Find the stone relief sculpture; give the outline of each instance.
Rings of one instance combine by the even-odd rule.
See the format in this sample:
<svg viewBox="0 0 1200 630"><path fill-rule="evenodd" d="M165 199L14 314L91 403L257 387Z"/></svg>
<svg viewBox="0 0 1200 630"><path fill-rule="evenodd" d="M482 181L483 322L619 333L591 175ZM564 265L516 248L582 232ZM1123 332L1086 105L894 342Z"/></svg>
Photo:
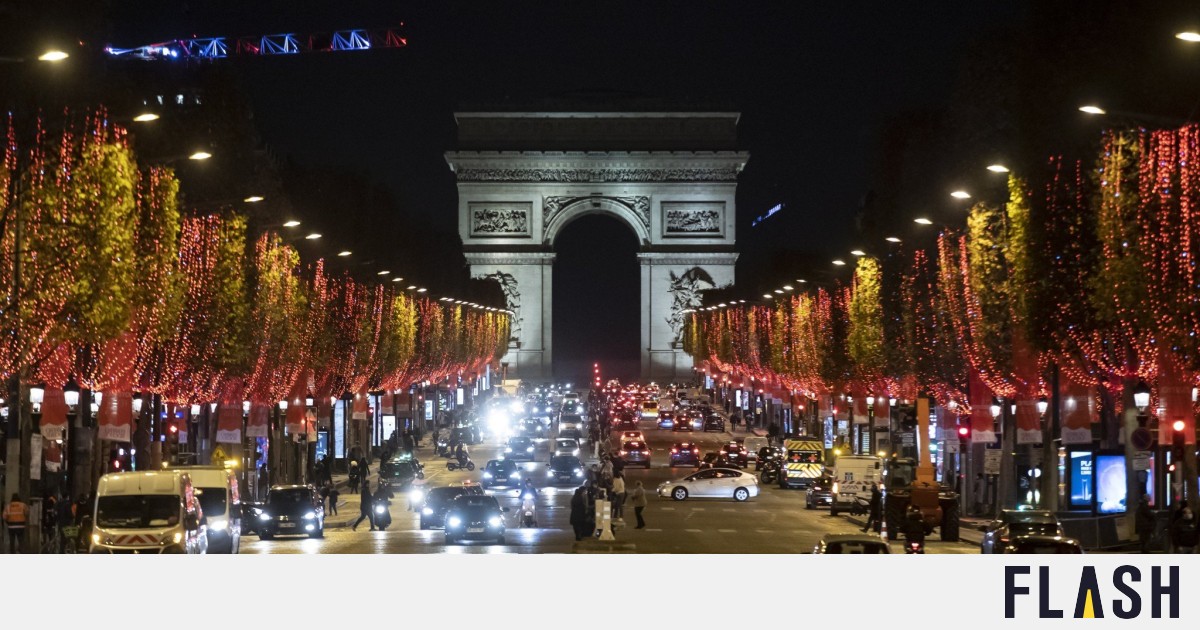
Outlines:
<svg viewBox="0 0 1200 630"><path fill-rule="evenodd" d="M500 284L505 296L507 304L507 309L514 313L511 319L511 333L510 342L517 342L521 337L522 323L523 319L520 315L521 297L518 287L518 282L512 274L498 271L493 273L482 276L482 278L496 281Z"/></svg>
<svg viewBox="0 0 1200 630"><path fill-rule="evenodd" d="M716 288L715 282L709 273L699 267L694 267L677 276L674 272L670 272L670 286L669 291L673 298L670 314L666 321L671 326L675 343L679 343L682 338L684 318L683 310L699 308L702 304L702 291Z"/></svg>
<svg viewBox="0 0 1200 630"><path fill-rule="evenodd" d="M646 196L620 197L574 196L550 196L545 198L543 208L543 225L548 225L563 209L581 201L602 199L616 202L627 208L636 214L644 227L649 228L650 222L650 198Z"/></svg>
<svg viewBox="0 0 1200 630"><path fill-rule="evenodd" d="M712 234L721 235L723 214L721 210L714 208L670 208L665 210L665 234L672 234L705 235Z"/></svg>
<svg viewBox="0 0 1200 630"><path fill-rule="evenodd" d="M461 168L456 172L458 181L517 181L540 182L693 182L697 181L730 182L736 181L739 169L733 166L714 168L666 168L632 169L603 168L593 169L513 168Z"/></svg>
<svg viewBox="0 0 1200 630"><path fill-rule="evenodd" d="M528 215L528 209L499 206L471 206L471 234L499 235L506 235L511 234L520 235L529 234Z"/></svg>

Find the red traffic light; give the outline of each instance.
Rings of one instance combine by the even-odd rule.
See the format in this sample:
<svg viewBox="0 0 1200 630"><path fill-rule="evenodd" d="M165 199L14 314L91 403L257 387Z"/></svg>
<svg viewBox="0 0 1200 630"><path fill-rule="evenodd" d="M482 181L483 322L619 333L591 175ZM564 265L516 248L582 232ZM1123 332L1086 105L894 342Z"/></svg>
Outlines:
<svg viewBox="0 0 1200 630"><path fill-rule="evenodd" d="M969 435L970 429L966 426L958 426L958 432L959 436L965 437Z"/></svg>
<svg viewBox="0 0 1200 630"><path fill-rule="evenodd" d="M1167 469L1169 473L1174 473L1176 470L1176 463L1172 463L1168 465L1168 469Z"/></svg>
<svg viewBox="0 0 1200 630"><path fill-rule="evenodd" d="M172 424L169 429L172 434L174 434L178 432L178 427L173 424Z"/></svg>

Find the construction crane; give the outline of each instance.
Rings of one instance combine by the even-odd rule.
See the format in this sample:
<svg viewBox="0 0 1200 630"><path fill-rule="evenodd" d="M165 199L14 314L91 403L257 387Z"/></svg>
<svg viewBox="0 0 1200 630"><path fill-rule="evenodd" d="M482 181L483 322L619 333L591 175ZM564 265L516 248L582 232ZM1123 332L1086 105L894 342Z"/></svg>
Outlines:
<svg viewBox="0 0 1200 630"><path fill-rule="evenodd" d="M401 48L407 46L407 39L401 35L398 28L380 29L353 29L337 31L330 33L304 35L293 33L231 38L223 37L196 37L177 39L130 48L120 48L110 45L105 47L105 52L112 58L149 61L197 61L222 59L239 56L289 55L314 52L349 51L383 48Z"/></svg>

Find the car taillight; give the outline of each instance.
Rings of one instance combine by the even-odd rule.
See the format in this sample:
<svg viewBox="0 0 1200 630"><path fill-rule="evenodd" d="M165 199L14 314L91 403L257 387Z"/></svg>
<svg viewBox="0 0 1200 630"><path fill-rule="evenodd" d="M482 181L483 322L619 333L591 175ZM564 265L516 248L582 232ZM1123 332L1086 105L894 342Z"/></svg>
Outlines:
<svg viewBox="0 0 1200 630"><path fill-rule="evenodd" d="M698 454L698 449L693 449L693 454Z"/></svg>
<svg viewBox="0 0 1200 630"><path fill-rule="evenodd" d="M672 454L677 454L679 450L674 448L671 450Z"/></svg>
<svg viewBox="0 0 1200 630"><path fill-rule="evenodd" d="M624 456L625 454L626 456L627 452L623 450L621 452L620 450L620 455Z"/></svg>

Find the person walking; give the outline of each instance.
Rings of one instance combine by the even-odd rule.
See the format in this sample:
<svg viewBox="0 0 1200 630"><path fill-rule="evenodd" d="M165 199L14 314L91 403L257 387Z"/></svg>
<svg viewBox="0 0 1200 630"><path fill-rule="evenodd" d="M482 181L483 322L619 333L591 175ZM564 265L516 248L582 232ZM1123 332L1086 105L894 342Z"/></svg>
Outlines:
<svg viewBox="0 0 1200 630"><path fill-rule="evenodd" d="M24 541L25 528L29 518L29 507L20 498L19 494L14 493L10 501L5 507L2 514L3 520L8 530L9 538L9 554L21 553Z"/></svg>
<svg viewBox="0 0 1200 630"><path fill-rule="evenodd" d="M370 532L375 530L375 522L372 509L373 497L372 493L370 492L368 479L364 478L360 481L361 490L360 493L360 515L356 521L352 524L352 531L355 531L358 525L364 520L368 520L370 524Z"/></svg>
<svg viewBox="0 0 1200 630"><path fill-rule="evenodd" d="M875 532L880 532L881 522L882 495L877 484L872 484L872 491L870 501L870 508L868 520L862 531L865 532L873 528Z"/></svg>
<svg viewBox="0 0 1200 630"><path fill-rule="evenodd" d="M629 494L629 498L630 504L634 509L637 524L635 529L641 529L645 528L645 524L643 516L643 512L648 503L642 481L639 480L635 482L634 487Z"/></svg>
<svg viewBox="0 0 1200 630"><path fill-rule="evenodd" d="M1190 507L1183 507L1180 515L1172 525L1171 530L1171 540L1175 553L1194 554L1198 539L1197 524Z"/></svg>
<svg viewBox="0 0 1200 630"><path fill-rule="evenodd" d="M411 430L406 430L404 434L403 441L404 449L411 457L415 448L415 441Z"/></svg>
<svg viewBox="0 0 1200 630"><path fill-rule="evenodd" d="M1156 520L1149 503L1149 497L1146 495L1142 495L1135 514L1135 530L1138 535L1140 543L1140 552L1144 554L1150 553L1151 542L1154 536L1156 527Z"/></svg>
<svg viewBox="0 0 1200 630"><path fill-rule="evenodd" d="M337 486L330 481L327 485L327 494L329 502L329 510L327 511L334 515L338 515L337 506L340 496Z"/></svg>
<svg viewBox="0 0 1200 630"><path fill-rule="evenodd" d="M615 473L613 479L611 491L611 512L613 520L623 519L623 502L625 498L626 488L622 473Z"/></svg>
<svg viewBox="0 0 1200 630"><path fill-rule="evenodd" d="M586 512L587 508L585 492L585 488L581 487L576 489L570 505L570 515L569 519L574 531L576 541L581 541L586 532Z"/></svg>

